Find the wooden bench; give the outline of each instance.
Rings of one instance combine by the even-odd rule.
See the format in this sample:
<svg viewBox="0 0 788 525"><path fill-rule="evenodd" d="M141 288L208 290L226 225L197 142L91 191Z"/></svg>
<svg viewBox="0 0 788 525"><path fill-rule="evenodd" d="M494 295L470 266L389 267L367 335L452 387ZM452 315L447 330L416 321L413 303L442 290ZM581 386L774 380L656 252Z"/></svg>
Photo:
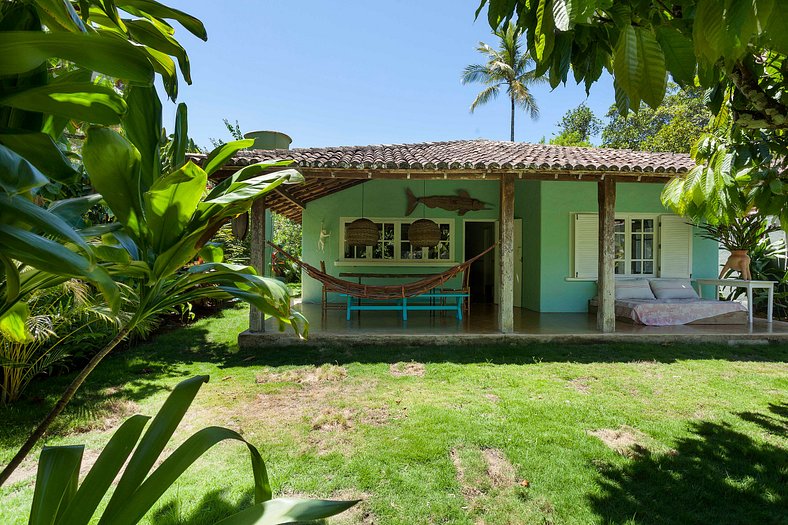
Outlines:
<svg viewBox="0 0 788 525"><path fill-rule="evenodd" d="M370 304L354 303L355 297L349 294L340 294L346 297L347 301L347 312L346 317L349 322L353 311L401 311L403 321L407 321L408 317L408 311L454 311L458 320L462 320L463 302L469 300L469 293L463 292L431 292L407 298L399 299L396 304ZM446 304L446 299L456 299L455 304ZM429 303L421 302L412 302L425 299L429 299Z"/></svg>

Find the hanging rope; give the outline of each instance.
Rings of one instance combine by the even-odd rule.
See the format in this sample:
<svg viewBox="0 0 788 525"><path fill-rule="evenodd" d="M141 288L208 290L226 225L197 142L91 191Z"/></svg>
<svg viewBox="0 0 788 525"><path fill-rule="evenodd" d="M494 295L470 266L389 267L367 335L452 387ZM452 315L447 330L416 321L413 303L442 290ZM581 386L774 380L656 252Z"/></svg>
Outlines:
<svg viewBox="0 0 788 525"><path fill-rule="evenodd" d="M474 257L439 274L409 283L393 285L366 285L337 278L319 270L286 252L280 247L268 241L268 243L272 248L304 270L309 276L326 285L328 291L346 294L358 299L370 299L389 300L407 298L424 294L434 289L448 281L463 271L467 271L470 265L494 249L497 243L493 245Z"/></svg>

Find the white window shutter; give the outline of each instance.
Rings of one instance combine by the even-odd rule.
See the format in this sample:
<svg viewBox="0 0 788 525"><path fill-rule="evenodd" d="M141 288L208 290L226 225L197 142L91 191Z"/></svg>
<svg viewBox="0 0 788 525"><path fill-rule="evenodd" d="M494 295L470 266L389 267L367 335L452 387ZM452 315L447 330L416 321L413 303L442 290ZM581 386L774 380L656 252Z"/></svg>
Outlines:
<svg viewBox="0 0 788 525"><path fill-rule="evenodd" d="M669 278L690 278L692 274L692 227L685 218L675 215L660 215L659 220L659 276Z"/></svg>
<svg viewBox="0 0 788 525"><path fill-rule="evenodd" d="M574 278L591 278L596 279L598 272L598 214L583 214L579 213L574 216Z"/></svg>

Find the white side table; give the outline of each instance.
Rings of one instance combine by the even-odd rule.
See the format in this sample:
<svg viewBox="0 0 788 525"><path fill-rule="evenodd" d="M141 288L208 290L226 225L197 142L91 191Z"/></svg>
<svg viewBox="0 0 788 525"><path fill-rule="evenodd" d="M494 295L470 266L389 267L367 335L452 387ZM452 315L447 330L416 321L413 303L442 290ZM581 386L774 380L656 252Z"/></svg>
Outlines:
<svg viewBox="0 0 788 525"><path fill-rule="evenodd" d="M768 323L772 323L773 317L773 298L774 292L773 288L776 281L761 281L737 279L695 279L698 286L698 295L701 296L701 289L703 285L711 285L715 286L715 297L719 298L719 287L734 287L746 289L748 305L748 315L749 323L753 324L753 310L752 289L768 289L767 319Z"/></svg>

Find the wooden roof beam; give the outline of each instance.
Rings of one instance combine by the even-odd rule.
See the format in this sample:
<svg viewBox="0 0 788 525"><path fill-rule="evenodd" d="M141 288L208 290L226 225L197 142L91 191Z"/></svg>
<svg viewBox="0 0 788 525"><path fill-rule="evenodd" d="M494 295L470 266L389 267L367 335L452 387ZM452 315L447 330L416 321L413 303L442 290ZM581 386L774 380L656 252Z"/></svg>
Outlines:
<svg viewBox="0 0 788 525"><path fill-rule="evenodd" d="M281 187L277 187L275 191L278 193L288 201L302 209L305 209L306 205L304 202L292 195L291 191Z"/></svg>

